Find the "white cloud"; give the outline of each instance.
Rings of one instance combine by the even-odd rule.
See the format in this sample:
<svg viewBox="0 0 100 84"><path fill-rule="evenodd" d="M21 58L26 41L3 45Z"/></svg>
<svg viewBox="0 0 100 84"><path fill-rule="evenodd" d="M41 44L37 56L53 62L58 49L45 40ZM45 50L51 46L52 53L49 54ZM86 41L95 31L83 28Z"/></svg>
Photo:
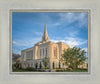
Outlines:
<svg viewBox="0 0 100 84"><path fill-rule="evenodd" d="M77 45L75 46L80 45L81 45L87 42L87 40L84 41L83 39L75 37L65 37L65 38L67 41L67 43L71 43Z"/></svg>
<svg viewBox="0 0 100 84"><path fill-rule="evenodd" d="M16 44L16 41L13 41L13 44Z"/></svg>
<svg viewBox="0 0 100 84"><path fill-rule="evenodd" d="M85 50L86 54L85 56L88 57L88 48L84 47L86 48L82 48L82 50ZM88 60L87 59L87 61L88 61Z"/></svg>
<svg viewBox="0 0 100 84"><path fill-rule="evenodd" d="M62 25L58 22L52 24L53 26L57 26Z"/></svg>
<svg viewBox="0 0 100 84"><path fill-rule="evenodd" d="M88 52L87 48L82 48L82 50L86 50L84 51Z"/></svg>
<svg viewBox="0 0 100 84"><path fill-rule="evenodd" d="M18 49L13 49L13 53L20 54L21 56L21 51L16 50Z"/></svg>
<svg viewBox="0 0 100 84"><path fill-rule="evenodd" d="M72 48L72 47L82 45L86 43L88 41L86 40L84 41L83 39L70 37L65 37L64 40L53 40L53 39L50 41L57 42L63 42L67 44Z"/></svg>
<svg viewBox="0 0 100 84"><path fill-rule="evenodd" d="M69 32L69 34L72 38L73 37L79 34L79 32L77 31L72 31L74 32Z"/></svg>
<svg viewBox="0 0 100 84"><path fill-rule="evenodd" d="M75 15L72 13L60 13L61 20L66 20L68 24L69 23L74 22L76 19ZM74 18L73 19L73 17L74 17Z"/></svg>
<svg viewBox="0 0 100 84"><path fill-rule="evenodd" d="M56 27L62 25L62 23L60 22L52 22L47 24L47 30L49 26L49 28L56 28L58 28Z"/></svg>
<svg viewBox="0 0 100 84"><path fill-rule="evenodd" d="M68 43L70 47L72 47L82 45L86 43L86 41L81 42L83 41L79 41L73 40L75 41L70 40L66 41L67 45Z"/></svg>
<svg viewBox="0 0 100 84"><path fill-rule="evenodd" d="M21 50L24 49L29 48L34 46L34 44L35 44L40 41L41 41L41 38L33 38L35 39L27 40L14 40L13 43L13 52L17 54L21 54ZM19 47L19 49L14 49L17 47Z"/></svg>
<svg viewBox="0 0 100 84"><path fill-rule="evenodd" d="M62 13L58 14L60 15L62 22L66 22L66 25L70 24L76 21L77 21L78 26L80 27L86 25L87 21L86 15L88 14L86 13L78 13L80 14L72 13Z"/></svg>
<svg viewBox="0 0 100 84"><path fill-rule="evenodd" d="M14 40L13 42L13 46L28 47L31 47L36 43L42 40L40 39L42 38L34 38L30 40Z"/></svg>
<svg viewBox="0 0 100 84"><path fill-rule="evenodd" d="M35 32L33 33L40 36L44 34L41 32Z"/></svg>
<svg viewBox="0 0 100 84"><path fill-rule="evenodd" d="M84 40L80 38L70 37L66 37L62 38L64 39L63 41L60 37L60 40L51 39L50 41L52 41L56 43L59 42L63 42L69 45L71 48L75 46L79 46L84 44L87 43L87 40ZM33 38L35 39L27 40L17 40L15 41L14 39L13 43L13 47L14 46L22 48L25 47L23 48L28 48L34 46L34 44L42 40L40 39L42 38ZM17 50L13 50L14 52L20 54L20 51ZM83 50L87 51L87 48L83 48Z"/></svg>

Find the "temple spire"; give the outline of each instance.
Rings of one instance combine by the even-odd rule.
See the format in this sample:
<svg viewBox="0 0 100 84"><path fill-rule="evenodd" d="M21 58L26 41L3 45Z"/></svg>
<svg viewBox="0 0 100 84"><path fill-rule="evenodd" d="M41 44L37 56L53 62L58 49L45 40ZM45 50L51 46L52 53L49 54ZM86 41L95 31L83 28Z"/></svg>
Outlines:
<svg viewBox="0 0 100 84"><path fill-rule="evenodd" d="M49 41L49 37L47 31L46 21L46 17L45 19L45 27L44 34L42 38L42 41Z"/></svg>

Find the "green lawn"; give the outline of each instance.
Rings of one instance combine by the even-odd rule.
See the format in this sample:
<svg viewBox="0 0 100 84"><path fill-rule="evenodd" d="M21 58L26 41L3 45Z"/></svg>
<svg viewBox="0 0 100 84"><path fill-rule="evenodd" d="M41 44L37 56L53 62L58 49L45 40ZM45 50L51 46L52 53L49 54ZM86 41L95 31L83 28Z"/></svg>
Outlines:
<svg viewBox="0 0 100 84"><path fill-rule="evenodd" d="M76 69L75 72L88 72L88 69ZM55 70L58 72L73 72L73 70Z"/></svg>
<svg viewBox="0 0 100 84"><path fill-rule="evenodd" d="M28 70L20 69L16 69L12 71L15 72L42 72L44 71L32 70Z"/></svg>
<svg viewBox="0 0 100 84"><path fill-rule="evenodd" d="M13 72L37 72L35 71L31 71L21 70L15 69L17 70L13 70Z"/></svg>
<svg viewBox="0 0 100 84"><path fill-rule="evenodd" d="M42 70L38 70L34 69L36 70L32 70L20 69L16 69L12 71L15 72L46 72ZM56 72L73 72L73 70L60 69L56 69ZM76 69L75 72L88 72L88 69Z"/></svg>

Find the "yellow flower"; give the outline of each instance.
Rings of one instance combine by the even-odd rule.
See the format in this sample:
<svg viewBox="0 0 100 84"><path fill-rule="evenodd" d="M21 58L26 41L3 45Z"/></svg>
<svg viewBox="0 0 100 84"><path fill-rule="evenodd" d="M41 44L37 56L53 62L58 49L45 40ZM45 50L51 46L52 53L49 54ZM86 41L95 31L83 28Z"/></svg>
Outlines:
<svg viewBox="0 0 100 84"><path fill-rule="evenodd" d="M72 71L72 68L70 68L68 69Z"/></svg>
<svg viewBox="0 0 100 84"><path fill-rule="evenodd" d="M44 67L44 69L49 69L49 67Z"/></svg>

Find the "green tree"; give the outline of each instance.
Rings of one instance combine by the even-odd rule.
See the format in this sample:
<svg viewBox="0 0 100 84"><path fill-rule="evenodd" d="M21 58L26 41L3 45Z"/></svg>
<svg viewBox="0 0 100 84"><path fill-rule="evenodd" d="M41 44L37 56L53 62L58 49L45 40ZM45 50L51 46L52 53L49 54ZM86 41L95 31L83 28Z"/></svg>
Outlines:
<svg viewBox="0 0 100 84"><path fill-rule="evenodd" d="M46 56L45 59L44 57L42 61L44 66L47 67L47 66L49 62L49 60Z"/></svg>
<svg viewBox="0 0 100 84"><path fill-rule="evenodd" d="M16 69L19 69L20 67L19 61L18 63L17 61L15 65Z"/></svg>
<svg viewBox="0 0 100 84"><path fill-rule="evenodd" d="M72 47L74 48L69 48L66 50L64 50L64 54L63 52L61 60L62 61L67 65L70 67L72 67L73 71L75 72L75 71L78 67L78 65L83 64L86 59L85 54L86 54L85 50L80 49L82 48Z"/></svg>

